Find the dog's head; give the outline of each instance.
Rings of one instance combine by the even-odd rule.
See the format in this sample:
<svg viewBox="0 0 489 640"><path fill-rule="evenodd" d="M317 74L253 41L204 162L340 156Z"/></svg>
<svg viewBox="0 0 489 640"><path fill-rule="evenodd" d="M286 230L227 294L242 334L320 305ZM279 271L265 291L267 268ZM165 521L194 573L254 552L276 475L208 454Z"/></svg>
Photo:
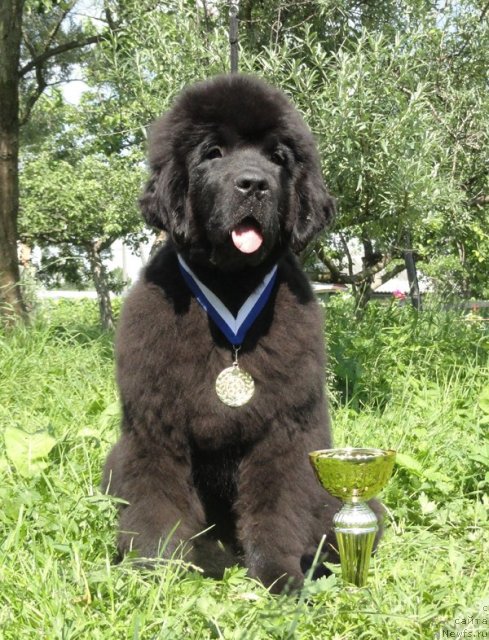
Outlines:
<svg viewBox="0 0 489 640"><path fill-rule="evenodd" d="M230 270L259 264L271 256L275 258L288 247L297 252L304 248L314 235L323 229L333 216L334 205L322 179L319 158L312 135L299 114L282 92L253 77L229 74L190 86L178 97L171 110L153 125L150 134L150 158L151 176L140 202L144 216L149 224L167 231L176 247L196 261L213 264L221 268Z"/></svg>

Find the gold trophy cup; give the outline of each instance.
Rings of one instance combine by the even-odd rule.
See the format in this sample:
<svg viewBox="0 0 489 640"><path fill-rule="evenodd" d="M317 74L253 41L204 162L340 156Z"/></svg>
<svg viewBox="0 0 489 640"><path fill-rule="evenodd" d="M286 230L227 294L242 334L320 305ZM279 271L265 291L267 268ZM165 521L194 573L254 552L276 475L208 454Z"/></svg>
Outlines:
<svg viewBox="0 0 489 640"><path fill-rule="evenodd" d="M376 515L366 502L379 493L391 477L396 455L396 451L366 448L320 449L309 454L310 460L319 482L331 495L340 499L345 503L333 520L339 551L343 580L360 587L366 584L372 550L376 534L379 528Z"/></svg>

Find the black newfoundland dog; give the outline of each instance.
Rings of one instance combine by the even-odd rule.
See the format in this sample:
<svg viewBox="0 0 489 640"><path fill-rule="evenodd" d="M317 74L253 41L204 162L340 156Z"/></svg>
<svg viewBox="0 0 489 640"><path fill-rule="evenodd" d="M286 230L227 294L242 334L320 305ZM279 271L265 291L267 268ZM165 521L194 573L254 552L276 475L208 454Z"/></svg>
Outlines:
<svg viewBox="0 0 489 640"><path fill-rule="evenodd" d="M242 562L252 576L279 592L287 584L299 587L324 533L332 559L332 518L339 504L318 485L308 459L308 452L332 445L325 394L323 320L309 284L294 255L331 221L334 206L324 184L314 140L304 121L283 93L250 76L228 75L188 87L150 131L151 176L140 204L148 224L168 232L168 241L154 257L125 302L117 339L117 371L123 410L122 435L107 459L103 481L107 490L127 502L120 510L119 550L122 554L134 549L142 557L169 557L182 543L190 559L214 576L229 563ZM219 396L215 380L228 367L238 376L223 381L224 397Z"/></svg>

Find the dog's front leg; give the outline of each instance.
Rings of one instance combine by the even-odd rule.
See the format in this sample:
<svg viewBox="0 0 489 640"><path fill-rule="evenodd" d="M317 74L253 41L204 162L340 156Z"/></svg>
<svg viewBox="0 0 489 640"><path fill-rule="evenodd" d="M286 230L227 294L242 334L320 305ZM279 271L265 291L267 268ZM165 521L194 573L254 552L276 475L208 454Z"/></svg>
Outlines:
<svg viewBox="0 0 489 640"><path fill-rule="evenodd" d="M183 458L177 458L161 447L150 448L139 446L138 440L125 433L112 450L105 465L103 487L109 493L128 502L120 507L118 547L121 556L133 550L140 556L145 558L170 557L178 547L205 528L205 521L203 508L191 481L191 473L190 462ZM187 552L191 552L190 546L186 548Z"/></svg>
<svg viewBox="0 0 489 640"><path fill-rule="evenodd" d="M315 491L313 475L306 456L302 455L298 449L291 447L280 455L270 454L269 447L257 447L241 462L238 485L238 498L236 504L238 537L244 552L244 559L250 575L259 579L275 593L290 589L299 589L303 582L304 576L301 566L301 558L308 544L311 526L311 490Z"/></svg>

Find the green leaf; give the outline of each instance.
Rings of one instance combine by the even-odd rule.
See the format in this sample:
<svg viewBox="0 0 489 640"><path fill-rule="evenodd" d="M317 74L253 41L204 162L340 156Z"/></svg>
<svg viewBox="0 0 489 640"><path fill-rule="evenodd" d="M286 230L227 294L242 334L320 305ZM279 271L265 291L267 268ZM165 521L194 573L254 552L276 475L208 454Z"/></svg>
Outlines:
<svg viewBox="0 0 489 640"><path fill-rule="evenodd" d="M10 467L8 460L3 456L0 456L0 474L8 472L8 471Z"/></svg>
<svg viewBox="0 0 489 640"><path fill-rule="evenodd" d="M47 467L49 463L42 459L47 456L56 444L56 440L45 430L38 431L34 433L29 433L20 428L12 427L7 427L4 436L6 449L6 453L20 475L27 478L34 477Z"/></svg>
<svg viewBox="0 0 489 640"><path fill-rule="evenodd" d="M429 481L440 491L445 494L447 494L453 491L454 485L451 479L447 475L432 468L428 468L424 470L424 478Z"/></svg>
<svg viewBox="0 0 489 640"><path fill-rule="evenodd" d="M437 505L435 501L430 501L427 496L423 491L419 496L418 500L420 504L422 513L425 515L432 513L437 510Z"/></svg>
<svg viewBox="0 0 489 640"><path fill-rule="evenodd" d="M468 455L469 459L479 463L485 466L489 467L489 445L484 446L486 447L482 447L479 451L472 452Z"/></svg>
<svg viewBox="0 0 489 640"><path fill-rule="evenodd" d="M465 562L465 557L457 548L454 540L450 539L448 551L448 557L452 570L453 575L458 577L462 573Z"/></svg>
<svg viewBox="0 0 489 640"><path fill-rule="evenodd" d="M111 426L116 422L119 422L121 414L120 402L117 400L108 405L101 414L99 420L100 428L105 429Z"/></svg>
<svg viewBox="0 0 489 640"><path fill-rule="evenodd" d="M403 468L417 476L423 477L423 469L421 464L417 460L410 456L406 454L400 453L396 453L396 463Z"/></svg>
<svg viewBox="0 0 489 640"><path fill-rule="evenodd" d="M479 397L479 406L482 411L486 414L489 415L489 385L485 387L484 387Z"/></svg>

